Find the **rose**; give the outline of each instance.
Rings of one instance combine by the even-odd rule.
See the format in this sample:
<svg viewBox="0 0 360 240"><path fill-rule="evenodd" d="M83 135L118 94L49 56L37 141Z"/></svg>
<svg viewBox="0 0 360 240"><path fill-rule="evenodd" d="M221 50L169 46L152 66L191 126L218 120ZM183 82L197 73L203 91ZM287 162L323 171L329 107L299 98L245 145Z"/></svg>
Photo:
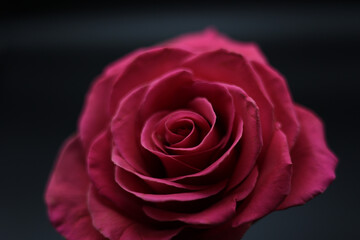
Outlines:
<svg viewBox="0 0 360 240"><path fill-rule="evenodd" d="M68 239L239 239L253 222L273 211L303 204L325 190L335 177L336 158L326 146L322 123L312 112L293 103L283 77L270 66L256 45L235 42L211 30L201 33L183 36L155 47L139 50L110 65L95 82L89 93L79 122L78 133L67 140L63 147L49 181L46 193L46 202L50 219L57 230Z"/></svg>

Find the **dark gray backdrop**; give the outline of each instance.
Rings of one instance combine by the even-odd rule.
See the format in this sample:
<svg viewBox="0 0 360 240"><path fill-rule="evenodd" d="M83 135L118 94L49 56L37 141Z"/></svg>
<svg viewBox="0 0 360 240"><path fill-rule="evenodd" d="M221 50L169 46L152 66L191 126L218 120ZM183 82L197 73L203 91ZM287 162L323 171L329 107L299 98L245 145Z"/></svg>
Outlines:
<svg viewBox="0 0 360 240"><path fill-rule="evenodd" d="M1 83L0 180L0 239L55 239L62 239L53 229L47 219L43 198L44 188L57 151L64 139L76 130L76 123L83 104L84 97L90 83L108 63L139 47L151 45L186 32L201 30L208 26L213 26L237 40L258 42L271 64L286 76L295 101L316 111L325 120L328 143L340 160L336 180L324 194L311 201L307 205L271 214L255 224L245 236L244 240L273 239L334 239L360 239L359 226L359 173L360 165L357 153L358 148L360 88L359 46L360 34L360 5L355 3L306 5L297 3L291 5L280 2L274 3L238 4L226 2L222 5L184 3L180 5L161 4L113 5L79 4L71 7L70 2L56 1L49 5L26 3L14 4L1 8L0 27L0 79Z"/></svg>

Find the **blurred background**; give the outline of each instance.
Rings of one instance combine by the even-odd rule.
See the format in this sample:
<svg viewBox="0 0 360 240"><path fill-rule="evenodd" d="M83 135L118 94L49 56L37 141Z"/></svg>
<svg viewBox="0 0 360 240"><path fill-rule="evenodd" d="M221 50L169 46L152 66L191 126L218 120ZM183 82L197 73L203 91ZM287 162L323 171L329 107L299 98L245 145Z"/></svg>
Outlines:
<svg viewBox="0 0 360 240"><path fill-rule="evenodd" d="M92 80L111 62L136 48L152 45L186 32L199 31L211 26L239 41L252 41L258 43L272 65L285 75L295 101L312 109L323 119L326 125L328 144L340 159L336 180L323 195L319 196L304 206L273 213L255 224L245 235L244 240L275 239L309 240L316 239L360 239L359 222L360 211L359 202L360 193L359 182L360 162L357 155L359 147L360 71L360 4L353 2L337 2L307 4L297 1L291 3L258 1L250 3L241 3L221 1L221 5L208 2L193 3L186 1L176 4L162 2L115 4L103 1L101 5L91 1L73 3L69 1L54 0L44 4L39 1L19 2L2 1L0 9L0 85L1 96L0 131L0 185L1 189L0 206L0 239L57 240L62 239L49 223L43 201L44 188L58 150L65 138L76 131L77 120L83 105L84 97Z"/></svg>

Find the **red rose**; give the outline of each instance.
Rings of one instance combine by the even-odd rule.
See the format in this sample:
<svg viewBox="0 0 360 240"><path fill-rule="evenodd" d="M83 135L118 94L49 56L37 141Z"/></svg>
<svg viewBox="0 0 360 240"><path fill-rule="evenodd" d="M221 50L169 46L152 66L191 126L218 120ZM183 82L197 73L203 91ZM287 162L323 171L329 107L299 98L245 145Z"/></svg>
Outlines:
<svg viewBox="0 0 360 240"><path fill-rule="evenodd" d="M67 140L58 158L46 191L46 201L50 218L54 226L62 235L71 240L88 239L239 239L253 222L273 211L303 204L325 190L335 177L336 158L326 146L322 123L312 112L293 103L284 78L270 66L256 45L236 42L209 30L202 33L186 35L154 47L136 51L109 66L95 82L89 93L79 122L78 133Z"/></svg>

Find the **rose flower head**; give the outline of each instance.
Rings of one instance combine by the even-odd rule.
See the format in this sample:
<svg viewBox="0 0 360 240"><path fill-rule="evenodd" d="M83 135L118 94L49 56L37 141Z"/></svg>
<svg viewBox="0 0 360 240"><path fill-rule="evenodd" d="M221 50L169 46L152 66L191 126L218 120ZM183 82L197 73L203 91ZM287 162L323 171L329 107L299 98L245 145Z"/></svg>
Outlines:
<svg viewBox="0 0 360 240"><path fill-rule="evenodd" d="M292 101L285 79L268 63L256 44L236 42L210 29L203 32L185 35L153 47L137 50L111 64L94 82L87 96L84 108L79 120L78 131L66 141L61 150L49 180L45 195L49 217L54 227L68 240L177 239L240 239L252 223L274 211L303 204L324 191L334 179L337 159L326 145L322 121L313 113Z"/></svg>

